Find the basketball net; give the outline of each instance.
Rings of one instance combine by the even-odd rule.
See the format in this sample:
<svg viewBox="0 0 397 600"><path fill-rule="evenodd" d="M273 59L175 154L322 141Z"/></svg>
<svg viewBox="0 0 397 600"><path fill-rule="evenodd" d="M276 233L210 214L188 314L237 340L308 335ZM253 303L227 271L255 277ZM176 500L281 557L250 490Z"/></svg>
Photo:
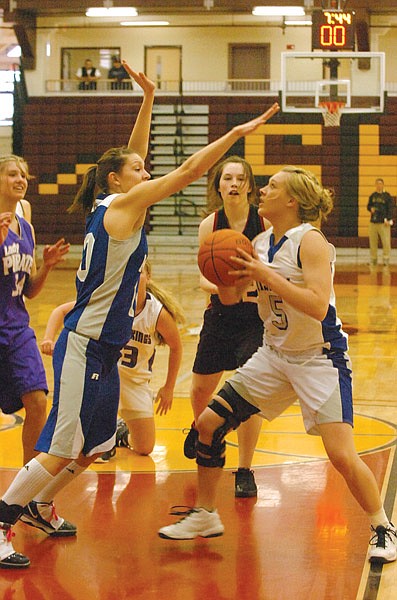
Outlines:
<svg viewBox="0 0 397 600"><path fill-rule="evenodd" d="M336 127L340 126L340 120L345 104L344 102L334 101L325 101L318 104L320 108L324 119L324 125L327 127Z"/></svg>

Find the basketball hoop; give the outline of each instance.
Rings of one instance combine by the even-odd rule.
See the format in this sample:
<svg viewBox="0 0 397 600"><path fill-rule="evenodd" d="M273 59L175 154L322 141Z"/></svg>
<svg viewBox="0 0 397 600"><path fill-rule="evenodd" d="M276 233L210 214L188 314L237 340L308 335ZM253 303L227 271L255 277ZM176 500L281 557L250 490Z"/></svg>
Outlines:
<svg viewBox="0 0 397 600"><path fill-rule="evenodd" d="M323 115L324 121L324 125L327 127L336 127L340 126L340 119L346 102L334 101L323 101L318 104L319 108L320 108Z"/></svg>

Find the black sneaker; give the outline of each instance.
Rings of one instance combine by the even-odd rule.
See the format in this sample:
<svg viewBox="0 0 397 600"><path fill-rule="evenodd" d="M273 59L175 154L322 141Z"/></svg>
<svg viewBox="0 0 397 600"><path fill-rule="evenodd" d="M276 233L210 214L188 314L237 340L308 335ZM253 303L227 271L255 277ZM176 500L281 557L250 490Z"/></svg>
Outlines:
<svg viewBox="0 0 397 600"><path fill-rule="evenodd" d="M110 450L105 452L95 460L95 464L107 463L112 458L116 455L116 446L115 446Z"/></svg>
<svg viewBox="0 0 397 600"><path fill-rule="evenodd" d="M121 447L125 447L129 448L130 447L128 442L129 430L127 425L125 421L121 418L120 417L117 421L116 442L116 446Z"/></svg>
<svg viewBox="0 0 397 600"><path fill-rule="evenodd" d="M25 568L30 565L30 561L28 557L22 554L15 552L12 543L12 538L14 535L10 524L4 523L0 523L0 568L6 569L17 568Z"/></svg>
<svg viewBox="0 0 397 600"><path fill-rule="evenodd" d="M53 502L41 502L31 501L24 509L20 519L21 521L30 526L40 529L52 537L64 537L76 535L77 529L75 525L65 520L56 514L55 507ZM38 511L40 506L47 519Z"/></svg>
<svg viewBox="0 0 397 600"><path fill-rule="evenodd" d="M235 476L235 497L245 498L250 497L257 497L257 487L255 482L254 473L253 471L247 468L238 468L238 470L234 472Z"/></svg>
<svg viewBox="0 0 397 600"><path fill-rule="evenodd" d="M189 430L184 442L184 447L183 449L185 457L189 459L196 459L196 448L199 436L198 431L194 426L194 421Z"/></svg>

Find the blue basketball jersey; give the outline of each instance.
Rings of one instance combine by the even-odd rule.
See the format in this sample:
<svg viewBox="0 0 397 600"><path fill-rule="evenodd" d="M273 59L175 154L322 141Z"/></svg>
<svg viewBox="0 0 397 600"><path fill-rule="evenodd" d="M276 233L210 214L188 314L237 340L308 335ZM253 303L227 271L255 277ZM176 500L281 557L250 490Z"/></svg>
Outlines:
<svg viewBox="0 0 397 600"><path fill-rule="evenodd" d="M0 247L0 260L1 264L0 275L0 343L5 344L9 343L17 331L26 328L29 323L29 316L24 303L23 291L32 269L34 253L34 243L32 229L29 223L23 217L17 217L20 229L20 235L9 230L6 240Z"/></svg>
<svg viewBox="0 0 397 600"><path fill-rule="evenodd" d="M77 299L74 307L65 317L65 327L83 336L116 346L121 347L130 339L134 313L136 293L141 271L147 255L147 241L143 227L126 240L116 240L109 236L104 227L103 222L105 212L117 195L112 194L97 202L93 211L87 219L82 258L76 277Z"/></svg>

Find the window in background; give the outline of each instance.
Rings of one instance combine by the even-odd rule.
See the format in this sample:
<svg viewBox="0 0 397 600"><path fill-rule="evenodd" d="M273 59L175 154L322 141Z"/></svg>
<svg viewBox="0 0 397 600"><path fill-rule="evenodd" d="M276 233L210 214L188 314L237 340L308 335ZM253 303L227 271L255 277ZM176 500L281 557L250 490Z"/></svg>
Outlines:
<svg viewBox="0 0 397 600"><path fill-rule="evenodd" d="M14 100L13 93L15 80L20 81L20 75L19 71L11 70L0 70L0 126L11 126L13 121L14 105Z"/></svg>

